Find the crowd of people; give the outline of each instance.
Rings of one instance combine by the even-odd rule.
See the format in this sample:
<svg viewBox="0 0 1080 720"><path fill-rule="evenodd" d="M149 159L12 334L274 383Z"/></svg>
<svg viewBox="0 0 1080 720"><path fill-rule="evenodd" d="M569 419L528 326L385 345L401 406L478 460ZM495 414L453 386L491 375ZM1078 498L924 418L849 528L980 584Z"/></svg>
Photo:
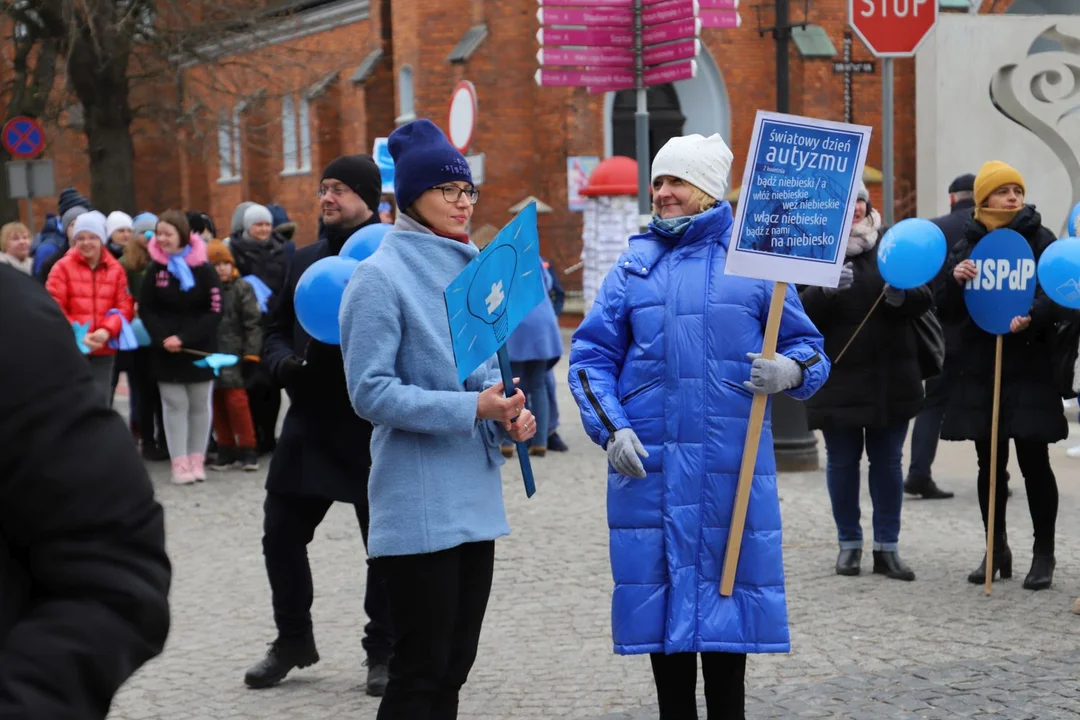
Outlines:
<svg viewBox="0 0 1080 720"><path fill-rule="evenodd" d="M318 241L300 248L283 208L246 202L236 208L225 239L201 211L104 215L70 187L37 238L16 222L0 228L0 299L18 292L39 329L29 357L57 351L72 372L54 390L40 377L2 399L9 410L41 413L25 392L80 392L80 405L61 410L85 425L84 445L100 437L130 465L136 445L118 436L118 417L109 411L121 371L131 388L131 427L146 459L171 459L173 482L186 485L204 480L209 469L258 469L260 454L272 454L265 489L262 545L277 633L266 655L244 673L245 685L263 689L320 660L310 611L315 593L306 549L333 502L353 504L368 557L363 641L369 695L382 696L378 720L456 719L458 699L477 655L495 568L495 541L509 533L500 470L517 445L536 457L567 448L558 436L552 369L565 350L557 324L563 296L555 273L545 264L546 299L511 336L508 351L521 387L507 397L494 357L458 383L442 291L481 251L467 234L479 193L465 159L430 120L415 120L390 134L396 209L381 192L382 176L372 157L354 154L330 161L320 177ZM614 652L650 655L661 720L696 718L699 653L710 717L744 718L747 655L789 651L779 499L770 423L763 424L736 581L730 598L718 594L742 452L755 397L784 393L807 404L809 422L826 440L826 481L840 546L834 571L847 577L861 574L860 465L866 452L873 514L873 572L902 582L916 579L898 552L904 494L947 500L931 473L938 439L975 442L982 521L988 524L993 338L971 321L961 288L974 274L970 252L991 230L1006 227L1021 233L1037 258L1054 239L1027 198L1023 176L1005 163L991 162L950 186L951 214L937 219L951 250L938 278L905 291L887 285L874 258L885 229L861 187L838 287L788 287L773 359L761 357L772 283L724 273L735 217L724 197L734 155L719 135L674 137L658 151L651 169L654 216L610 273L571 343L569 380L587 435L607 452ZM1013 573L1006 529L1008 441L1013 440L1026 488L1035 539L1025 589L1043 590L1053 583L1057 487L1047 447L1069 435L1060 388L1051 367L1061 329L1079 319L1038 292L1029 313L1013 319L1004 347L994 553L966 578L973 583ZM169 579L160 514L142 467L127 468L137 492L102 521L114 532L119 507L141 525L110 538L131 553L127 568L144 593L136 599L155 613L120 612L127 647L97 671L109 696L132 669L161 650L167 625L160 615ZM376 252L356 269L341 301L341 346L315 341L296 318L297 280L316 261L338 254L355 232L382 221L392 224ZM53 588L20 568L22 600L0 615L0 644ZM926 360L924 333L944 335L945 360ZM0 524L0 560L8 555L4 535L34 544L33 532ZM26 380L26 368L0 357L0 377ZM219 372L201 359L220 351L240 360ZM912 457L905 479L902 448L913 420ZM52 697L65 694L64 680L37 679ZM0 486L40 503L45 489ZM102 604L130 597L102 584ZM0 301L2 338L13 303ZM290 401L277 437L283 388ZM18 447L7 467L28 466ZM43 709L47 703L24 693L22 701ZM72 700L100 707L99 697Z"/></svg>

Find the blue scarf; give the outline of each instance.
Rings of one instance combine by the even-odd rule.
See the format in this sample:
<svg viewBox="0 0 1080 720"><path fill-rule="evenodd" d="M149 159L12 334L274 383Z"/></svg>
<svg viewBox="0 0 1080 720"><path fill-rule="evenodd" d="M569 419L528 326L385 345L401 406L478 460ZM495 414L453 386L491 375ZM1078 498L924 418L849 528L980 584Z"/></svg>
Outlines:
<svg viewBox="0 0 1080 720"><path fill-rule="evenodd" d="M194 277L191 269L188 265L185 260L192 250L190 243L179 252L169 256L167 268L169 272L178 280L181 291L187 292L191 290L195 285Z"/></svg>
<svg viewBox="0 0 1080 720"><path fill-rule="evenodd" d="M664 219L655 214L650 222L650 226L661 233L670 237L681 237L686 231L696 216L690 215Z"/></svg>

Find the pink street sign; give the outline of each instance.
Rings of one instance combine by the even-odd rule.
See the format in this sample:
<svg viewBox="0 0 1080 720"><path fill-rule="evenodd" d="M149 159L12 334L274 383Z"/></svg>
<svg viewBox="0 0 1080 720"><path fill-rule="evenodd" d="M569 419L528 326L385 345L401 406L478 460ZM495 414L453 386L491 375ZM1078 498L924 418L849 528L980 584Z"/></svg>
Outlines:
<svg viewBox="0 0 1080 720"><path fill-rule="evenodd" d="M702 25L699 19L685 19L644 28L642 35L643 44L647 46L689 38L695 38L699 36Z"/></svg>
<svg viewBox="0 0 1080 720"><path fill-rule="evenodd" d="M553 86L570 86L574 87L601 86L616 86L633 87L635 83L634 72L619 69L601 70L562 70L540 69L535 72L534 77L537 84L544 87Z"/></svg>
<svg viewBox="0 0 1080 720"><path fill-rule="evenodd" d="M650 86L690 79L696 76L696 60L689 60L668 65L646 68L644 75L644 85ZM633 73L613 73L610 82L588 82L588 92L593 93L625 90L636 88ZM591 73L595 77L602 73Z"/></svg>
<svg viewBox="0 0 1080 720"><path fill-rule="evenodd" d="M710 28L737 28L741 26L741 17L737 11L713 11L711 12L704 12L699 15L703 27Z"/></svg>
<svg viewBox="0 0 1080 720"><path fill-rule="evenodd" d="M676 61L692 59L700 53L700 41L696 39L689 39L667 44L645 47L643 54L643 59L646 66L659 65Z"/></svg>
<svg viewBox="0 0 1080 720"><path fill-rule="evenodd" d="M537 16L541 25L599 26L629 28L633 26L633 10L618 8L601 8L581 9L559 8L548 7L537 10Z"/></svg>
<svg viewBox="0 0 1080 720"><path fill-rule="evenodd" d="M541 28L537 33L537 40L540 46L576 46L599 47L633 47L634 35L633 30L623 30L611 28L599 28L584 30L577 29Z"/></svg>
<svg viewBox="0 0 1080 720"><path fill-rule="evenodd" d="M654 25L692 18L696 15L698 8L696 0L670 0L653 6L643 12L642 17L645 26Z"/></svg>
<svg viewBox="0 0 1080 720"><path fill-rule="evenodd" d="M588 66L598 68L616 67L621 68L634 68L634 54L633 50L614 48L589 48L579 49L557 48L542 48L536 53L537 61L542 66Z"/></svg>
<svg viewBox="0 0 1080 720"><path fill-rule="evenodd" d="M739 4L739 0L698 0L699 6L701 10L736 10Z"/></svg>
<svg viewBox="0 0 1080 720"><path fill-rule="evenodd" d="M605 7L634 8L634 0L537 0L539 6L585 7L590 8ZM647 7L669 1L670 0L644 0L643 5Z"/></svg>

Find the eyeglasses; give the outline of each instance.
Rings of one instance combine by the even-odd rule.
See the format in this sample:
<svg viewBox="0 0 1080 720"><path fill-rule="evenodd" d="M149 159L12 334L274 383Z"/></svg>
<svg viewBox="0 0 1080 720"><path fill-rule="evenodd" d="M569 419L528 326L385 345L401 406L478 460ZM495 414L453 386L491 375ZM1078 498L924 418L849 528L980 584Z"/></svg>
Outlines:
<svg viewBox="0 0 1080 720"><path fill-rule="evenodd" d="M458 186L450 185L444 186L437 186L430 189L435 190L440 190L445 201L452 204L457 203L462 196L467 194L470 203L474 205L478 202L479 194L479 190L474 187L462 188Z"/></svg>
<svg viewBox="0 0 1080 720"><path fill-rule="evenodd" d="M321 198L328 194L330 194L338 198L342 197L350 192L350 188L341 185L330 187L319 187L316 193L317 197Z"/></svg>

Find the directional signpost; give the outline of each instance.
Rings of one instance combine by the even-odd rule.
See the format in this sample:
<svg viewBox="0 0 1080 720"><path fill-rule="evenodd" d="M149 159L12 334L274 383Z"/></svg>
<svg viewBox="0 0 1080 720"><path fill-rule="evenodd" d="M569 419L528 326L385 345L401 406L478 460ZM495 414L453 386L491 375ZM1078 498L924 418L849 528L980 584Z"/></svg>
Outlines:
<svg viewBox="0 0 1080 720"><path fill-rule="evenodd" d="M849 24L875 56L883 58L883 126L882 130L883 156L884 223L892 226L894 209L893 168L893 57L913 57L919 45L936 23L938 16L938 0L848 0Z"/></svg>
<svg viewBox="0 0 1080 720"><path fill-rule="evenodd" d="M537 84L543 86L584 87L593 92L607 92L633 89L637 91L637 111L635 115L636 152L638 163L640 225L644 227L650 217L648 118L646 88L693 78L697 71L696 57L702 51L699 38L702 27L739 27L738 0L539 0L537 16L541 27L536 36L541 48L537 54L539 68L534 75Z"/></svg>

